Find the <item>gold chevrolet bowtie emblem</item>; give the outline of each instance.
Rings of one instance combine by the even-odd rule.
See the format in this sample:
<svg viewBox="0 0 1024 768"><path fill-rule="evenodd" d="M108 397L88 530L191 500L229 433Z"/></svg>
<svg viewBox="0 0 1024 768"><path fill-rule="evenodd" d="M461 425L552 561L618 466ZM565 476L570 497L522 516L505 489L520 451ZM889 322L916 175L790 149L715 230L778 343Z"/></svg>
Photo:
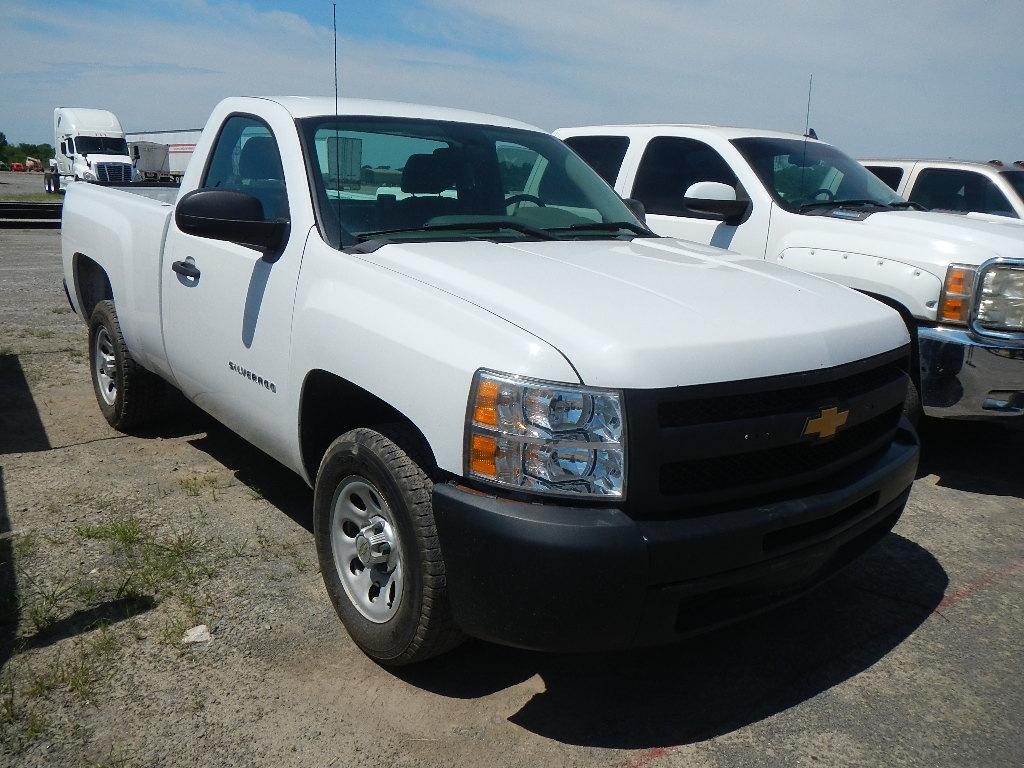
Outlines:
<svg viewBox="0 0 1024 768"><path fill-rule="evenodd" d="M834 407L821 410L819 417L808 419L803 432L804 436L816 436L821 439L831 438L846 424L849 414L849 410L841 411Z"/></svg>

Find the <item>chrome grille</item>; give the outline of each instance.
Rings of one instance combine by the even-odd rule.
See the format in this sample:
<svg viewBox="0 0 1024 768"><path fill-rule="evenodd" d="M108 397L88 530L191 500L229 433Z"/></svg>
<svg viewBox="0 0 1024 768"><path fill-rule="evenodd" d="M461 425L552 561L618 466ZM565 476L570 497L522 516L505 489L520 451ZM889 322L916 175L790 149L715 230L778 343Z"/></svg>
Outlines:
<svg viewBox="0 0 1024 768"><path fill-rule="evenodd" d="M123 184L127 184L131 182L132 168L131 164L121 163L97 163L96 170L97 179L102 182Z"/></svg>

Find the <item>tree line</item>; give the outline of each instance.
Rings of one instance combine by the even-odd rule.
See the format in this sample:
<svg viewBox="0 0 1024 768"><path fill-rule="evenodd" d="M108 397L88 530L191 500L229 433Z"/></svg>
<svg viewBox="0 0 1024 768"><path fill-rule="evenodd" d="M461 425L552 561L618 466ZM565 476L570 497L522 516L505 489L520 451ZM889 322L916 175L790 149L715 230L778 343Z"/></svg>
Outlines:
<svg viewBox="0 0 1024 768"><path fill-rule="evenodd" d="M4 133L0 130L0 160L9 166L13 163L24 163L27 157L32 157L41 160L45 166L47 162L55 156L55 149L47 143L38 144L20 143L15 145L9 143Z"/></svg>

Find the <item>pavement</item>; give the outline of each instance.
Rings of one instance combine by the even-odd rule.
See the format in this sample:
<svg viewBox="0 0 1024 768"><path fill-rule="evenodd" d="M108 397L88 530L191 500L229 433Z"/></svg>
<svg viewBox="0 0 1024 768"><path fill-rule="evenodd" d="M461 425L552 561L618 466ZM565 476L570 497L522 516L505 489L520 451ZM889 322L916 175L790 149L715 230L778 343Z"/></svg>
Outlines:
<svg viewBox="0 0 1024 768"><path fill-rule="evenodd" d="M983 423L926 423L922 462L905 514L891 535L828 583L799 601L754 619L671 647L595 655L547 655L470 642L431 663L393 672L367 661L345 634L326 599L312 545L309 489L297 477L194 409L184 406L169 426L145 436L122 436L107 428L92 398L82 323L65 310L57 231L0 230L0 610L0 765L610 766L620 768L818 766L1018 767L1024 764L1024 431ZM203 623L212 640L182 646L181 633ZM147 554L179 552L173 566L151 572Z"/></svg>

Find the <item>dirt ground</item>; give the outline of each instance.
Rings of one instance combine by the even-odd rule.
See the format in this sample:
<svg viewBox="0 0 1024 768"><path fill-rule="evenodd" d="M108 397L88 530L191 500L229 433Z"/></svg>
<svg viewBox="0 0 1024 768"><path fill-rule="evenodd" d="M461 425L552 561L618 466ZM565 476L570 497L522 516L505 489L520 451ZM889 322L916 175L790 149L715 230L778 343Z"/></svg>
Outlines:
<svg viewBox="0 0 1024 768"><path fill-rule="evenodd" d="M195 410L182 404L167 425L143 437L120 436L102 420L89 383L84 327L69 311L61 287L58 232L0 230L0 764L14 766L610 766L1024 766L1024 432L977 424L929 424L919 478L902 521L882 543L824 587L794 604L745 623L668 648L588 656L542 655L471 642L430 664L398 672L381 669L356 650L332 612L317 569L310 530L311 493L301 480ZM209 625L212 641L184 646L182 633L199 623Z"/></svg>

